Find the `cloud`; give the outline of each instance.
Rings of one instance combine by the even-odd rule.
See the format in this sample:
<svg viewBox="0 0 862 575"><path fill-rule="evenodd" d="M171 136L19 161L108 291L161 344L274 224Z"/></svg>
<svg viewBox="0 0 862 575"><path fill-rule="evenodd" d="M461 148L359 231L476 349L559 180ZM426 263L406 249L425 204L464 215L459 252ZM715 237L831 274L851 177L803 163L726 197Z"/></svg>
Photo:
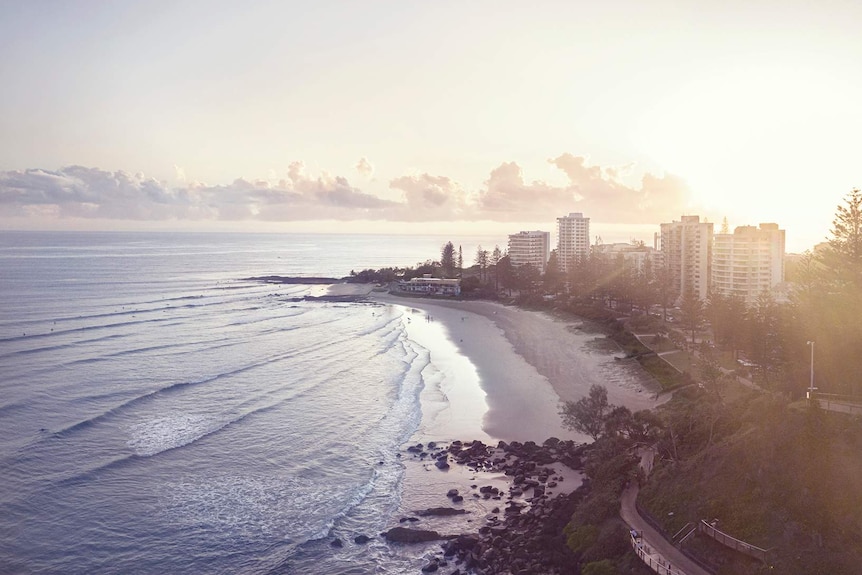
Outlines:
<svg viewBox="0 0 862 575"><path fill-rule="evenodd" d="M141 174L131 175L123 171L113 172L79 166L70 166L57 171L35 170L0 172L0 210L9 215L16 215L25 212L24 208L35 206L50 206L61 217L94 217L112 219L164 219L170 217L193 217L184 195L153 179L147 179Z"/></svg>
<svg viewBox="0 0 862 575"><path fill-rule="evenodd" d="M568 185L556 186L540 181L526 182L521 168L516 162L507 162L494 169L479 194L478 209L496 219L502 221L549 219L574 211L581 212L596 222L642 224L663 222L679 216L688 205L689 191L684 181L672 175L658 176L644 174L640 187L630 187L619 180L621 176L631 171L631 165L618 168L589 165L585 157L565 153L548 161L567 175Z"/></svg>
<svg viewBox="0 0 862 575"><path fill-rule="evenodd" d="M355 168L360 175L366 179L369 179L373 175L374 171L374 166L364 157L362 157L355 166Z"/></svg>
<svg viewBox="0 0 862 575"><path fill-rule="evenodd" d="M410 221L441 221L465 219L469 211L463 189L453 180L444 176L436 176L424 173L416 175L403 176L390 181L390 188L403 191L405 203L402 219Z"/></svg>
<svg viewBox="0 0 862 575"><path fill-rule="evenodd" d="M639 186L632 187L621 182L621 175L632 170L632 165L619 168L590 165L585 158L566 153L548 161L568 177L565 186L527 180L517 162L504 162L492 170L481 188L468 193L457 181L444 175L417 173L393 178L388 187L402 194L399 199L387 199L353 186L345 176L326 174L310 176L301 161L290 163L284 176L271 172L261 179L239 178L228 184L214 185L181 179L182 169L176 166L177 181L172 185L143 175L71 165L57 170L32 169L0 172L0 215L13 217L94 218L145 220L263 220L267 221L358 220L415 222L428 221L448 221L549 222L571 211L581 211L595 222L657 224L679 216L687 209L689 192L684 181L676 176L643 174ZM372 168L364 157L356 166L359 171Z"/></svg>
<svg viewBox="0 0 862 575"><path fill-rule="evenodd" d="M505 221L534 221L538 218L551 220L559 214L567 210L566 206L573 206L578 199L571 188L555 187L540 181L526 183L520 166L514 162L506 162L491 171L489 179L485 183L486 187L479 195L479 210L488 214L490 218Z"/></svg>

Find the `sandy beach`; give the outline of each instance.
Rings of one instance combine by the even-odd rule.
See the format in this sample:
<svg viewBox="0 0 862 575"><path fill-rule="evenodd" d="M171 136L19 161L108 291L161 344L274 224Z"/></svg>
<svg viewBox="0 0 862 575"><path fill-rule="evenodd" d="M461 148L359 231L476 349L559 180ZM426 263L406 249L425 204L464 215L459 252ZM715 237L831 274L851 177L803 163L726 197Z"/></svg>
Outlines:
<svg viewBox="0 0 862 575"><path fill-rule="evenodd" d="M667 398L656 399L657 384L636 362L614 359L622 354L615 344L578 319L564 320L552 315L484 301L460 301L404 297L374 290L369 297L380 305L394 305L402 312L408 338L427 352L431 362L422 375L426 385L421 395L422 421L411 444L435 442L444 445L454 440L468 441L477 440L495 446L499 440L542 443L550 437L582 443L592 439L563 427L559 413L562 402L584 397L592 384L603 384L608 390L609 402L636 410L655 407ZM477 486L494 486L507 493L513 479L505 475L454 465L442 472L431 458L404 451L402 460L407 468L399 514L408 516L420 509L452 505L445 495L452 488L465 495L465 500L455 505L468 513L454 518L426 518L418 526L449 534L475 531L502 503L477 497ZM582 474L558 462L553 465L560 484L548 493L573 491L581 482ZM525 502L522 497L505 498Z"/></svg>
<svg viewBox="0 0 862 575"><path fill-rule="evenodd" d="M656 399L657 384L635 362L613 359L621 354L615 344L580 320L564 321L549 314L483 301L453 301L410 298L376 292L371 295L378 302L401 306L407 309L408 335L430 351L432 361L447 367L451 414L424 422L422 433L433 440L463 439L534 441L540 443L549 437L587 441L587 437L564 428L559 413L561 401L576 401L587 394L592 384L605 385L610 403L625 406L634 411L656 407L667 398ZM469 432L472 426L476 436L445 435L447 431ZM481 417L474 412L485 411Z"/></svg>

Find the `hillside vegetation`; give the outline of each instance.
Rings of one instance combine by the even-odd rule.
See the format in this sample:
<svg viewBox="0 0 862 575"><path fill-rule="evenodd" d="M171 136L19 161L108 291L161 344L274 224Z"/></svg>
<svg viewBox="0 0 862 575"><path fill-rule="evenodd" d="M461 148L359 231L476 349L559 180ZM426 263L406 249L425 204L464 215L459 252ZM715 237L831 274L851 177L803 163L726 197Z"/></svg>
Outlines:
<svg viewBox="0 0 862 575"><path fill-rule="evenodd" d="M694 539L693 548L722 575L777 573L787 575L820 573L845 574L859 573L862 562L862 422L803 404L791 405L758 393L743 394L732 402L711 401L701 390L685 390L660 411L667 426L659 443L659 457L648 480L640 491L639 502L669 534L674 534L690 522L719 520L716 526L727 534L771 551L769 568L736 552L723 552L721 547L702 536Z"/></svg>

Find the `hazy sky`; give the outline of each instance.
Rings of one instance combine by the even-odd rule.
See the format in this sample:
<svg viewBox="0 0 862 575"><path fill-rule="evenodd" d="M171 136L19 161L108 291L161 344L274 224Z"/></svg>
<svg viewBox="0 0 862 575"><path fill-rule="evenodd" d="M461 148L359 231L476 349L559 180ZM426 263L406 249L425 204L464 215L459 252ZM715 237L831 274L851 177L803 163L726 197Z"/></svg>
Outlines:
<svg viewBox="0 0 862 575"><path fill-rule="evenodd" d="M7 229L215 229L481 233L554 228L555 217L579 210L592 219L592 232L606 240L649 239L660 224L693 213L735 226L771 221L787 230L788 250L801 252L827 237L836 206L862 179L862 2L856 1L506 1L413 2L161 1L132 2L0 0L0 227Z"/></svg>

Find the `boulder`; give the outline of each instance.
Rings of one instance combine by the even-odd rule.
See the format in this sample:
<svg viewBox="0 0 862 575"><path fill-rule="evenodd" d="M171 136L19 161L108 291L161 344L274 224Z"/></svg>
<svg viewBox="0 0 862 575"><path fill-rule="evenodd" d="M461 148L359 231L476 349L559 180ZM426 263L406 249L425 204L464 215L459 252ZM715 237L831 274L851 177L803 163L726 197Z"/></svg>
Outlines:
<svg viewBox="0 0 862 575"><path fill-rule="evenodd" d="M411 529L403 527L394 527L382 534L389 542L406 543L416 543L439 540L449 538L435 531L431 530Z"/></svg>
<svg viewBox="0 0 862 575"><path fill-rule="evenodd" d="M422 517L431 516L447 516L465 514L468 512L464 509L460 509L445 507L438 507L436 508L429 508L421 511L417 511L417 515Z"/></svg>

